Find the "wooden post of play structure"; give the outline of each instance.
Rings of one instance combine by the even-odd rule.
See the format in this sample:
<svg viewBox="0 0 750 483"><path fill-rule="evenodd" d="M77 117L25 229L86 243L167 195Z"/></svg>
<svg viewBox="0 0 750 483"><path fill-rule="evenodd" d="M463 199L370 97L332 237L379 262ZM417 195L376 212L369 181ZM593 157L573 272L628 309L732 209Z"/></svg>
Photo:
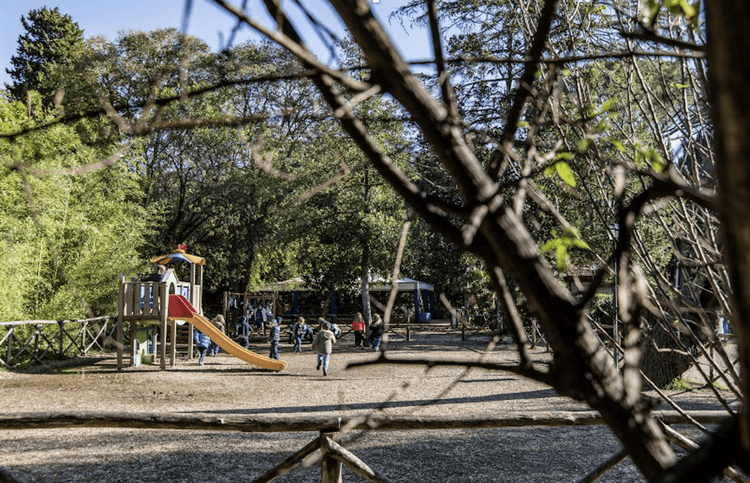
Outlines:
<svg viewBox="0 0 750 483"><path fill-rule="evenodd" d="M171 329L170 362L171 367L174 367L176 363L177 335L177 324L175 320L172 320Z"/></svg>
<svg viewBox="0 0 750 483"><path fill-rule="evenodd" d="M321 483L342 483L342 463L338 460L331 457L330 454L325 445L321 445L322 457L320 465L321 467ZM321 432L321 442L324 442L328 438L333 438L336 433L329 433Z"/></svg>
<svg viewBox="0 0 750 483"><path fill-rule="evenodd" d="M229 320L227 315L228 305L228 292L224 292L223 297L222 313L226 324L228 324Z"/></svg>
<svg viewBox="0 0 750 483"><path fill-rule="evenodd" d="M118 371L122 370L123 364L123 334L124 312L124 286L125 276L120 274L119 279L118 308L117 330L116 334L117 350L117 369Z"/></svg>
<svg viewBox="0 0 750 483"><path fill-rule="evenodd" d="M168 306L168 290L166 282L160 288L161 293L160 310L160 328L161 326L160 337L160 369L162 370L166 369L166 352L167 330Z"/></svg>
<svg viewBox="0 0 750 483"><path fill-rule="evenodd" d="M148 287L141 283L136 283L132 289L135 294L135 299L139 309L139 313L142 315L144 311L148 311L149 298ZM129 362L131 366L135 365L137 346L137 334L136 332L137 324L136 320L130 319L129 322L129 339L130 343L129 358Z"/></svg>
<svg viewBox="0 0 750 483"><path fill-rule="evenodd" d="M171 336L170 353L170 366L174 367L176 363L176 357L177 335L177 324L175 320L171 320L171 331L170 338ZM165 291L165 301L164 306L168 316L169 298L169 293Z"/></svg>
<svg viewBox="0 0 750 483"><path fill-rule="evenodd" d="M188 326L188 359L192 360L194 357L194 329L195 331L193 324L189 323Z"/></svg>
<svg viewBox="0 0 750 483"><path fill-rule="evenodd" d="M199 277L199 281L198 281L200 289L199 288L200 296L198 302L198 307L195 308L199 311L200 315L204 315L203 312L202 300L203 292L203 273L204 271L203 266L198 265L198 269Z"/></svg>
<svg viewBox="0 0 750 483"><path fill-rule="evenodd" d="M197 292L195 284L196 280L196 264L191 262L190 267L190 296L188 297L190 304L200 312L200 308L198 302Z"/></svg>

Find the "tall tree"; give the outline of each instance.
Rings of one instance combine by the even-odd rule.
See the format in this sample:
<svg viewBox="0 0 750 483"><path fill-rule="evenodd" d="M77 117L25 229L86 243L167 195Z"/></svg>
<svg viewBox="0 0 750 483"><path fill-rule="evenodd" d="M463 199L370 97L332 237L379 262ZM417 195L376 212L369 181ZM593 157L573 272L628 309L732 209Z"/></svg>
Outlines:
<svg viewBox="0 0 750 483"><path fill-rule="evenodd" d="M26 32L19 36L17 53L11 57L12 69L6 69L14 84L7 86L14 99L25 101L29 91L36 90L41 94L45 107L52 104L59 86L55 68L71 61L83 47L83 32L70 16L62 14L57 7L53 8L44 7L37 10L32 10L20 19Z"/></svg>

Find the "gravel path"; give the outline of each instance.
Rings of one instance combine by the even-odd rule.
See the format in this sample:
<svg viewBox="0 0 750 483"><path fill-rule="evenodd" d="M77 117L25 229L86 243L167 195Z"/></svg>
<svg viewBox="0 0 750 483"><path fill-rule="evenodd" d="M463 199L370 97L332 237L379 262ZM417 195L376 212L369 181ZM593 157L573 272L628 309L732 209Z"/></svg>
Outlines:
<svg viewBox="0 0 750 483"><path fill-rule="evenodd" d="M541 384L506 373L440 367L429 370L409 365L371 365L345 371L347 363L376 359L375 353L352 348L346 339L331 357L331 373L326 377L316 370L314 352L291 353L291 346L282 343L281 356L289 365L283 374L261 371L223 353L199 367L197 361L179 360L177 366L161 372L157 366L143 366L118 372L113 358L30 373L0 373L0 401L5 412L68 411L193 412L295 416L372 414L477 415L507 412L588 410L585 405L560 396ZM0 431L0 466L29 481L50 482L198 482L251 481L315 438L317 433L251 433L179 430L91 429L63 429ZM390 481L418 483L440 481L503 482L544 482L577 481L620 449L620 445L605 426L547 428L508 428L473 430L357 431L347 434L342 444ZM481 334L463 342L458 334L417 333L412 342L392 341L390 348L397 357L477 360L489 339ZM598 481L607 482L643 481L628 459ZM277 480L283 482L319 481L319 467L313 466L288 473ZM698 391L677 397L700 409L714 408L710 395ZM487 360L507 363L517 358L511 346L500 346L487 356ZM366 481L344 468L344 482ZM534 351L541 364L551 359L543 350ZM267 346L257 343L254 350L265 355Z"/></svg>

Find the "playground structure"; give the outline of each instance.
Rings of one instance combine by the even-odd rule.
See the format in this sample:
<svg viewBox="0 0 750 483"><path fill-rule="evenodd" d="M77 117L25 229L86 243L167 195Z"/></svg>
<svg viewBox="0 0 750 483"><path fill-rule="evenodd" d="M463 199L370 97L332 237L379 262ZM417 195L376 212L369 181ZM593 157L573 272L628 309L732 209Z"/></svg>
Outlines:
<svg viewBox="0 0 750 483"><path fill-rule="evenodd" d="M160 369L166 369L168 337L169 333L170 366L174 366L176 361L177 341L177 326L188 322L188 354L192 359L193 349L193 329L197 328L228 353L258 367L279 371L283 371L286 366L284 362L262 356L241 347L215 327L202 313L202 286L204 258L187 254L185 245L178 245L173 253L152 258L155 273L143 279L126 281L124 276L120 276L119 286L117 330L117 369L123 368L124 350L125 346L123 340L125 321L129 322L130 338L129 351L130 365L136 365L139 358L138 323L146 323L147 339L159 328L160 343L153 345L159 347ZM167 265L175 261L182 261L190 264L190 282L181 282L177 279L174 269L168 269Z"/></svg>

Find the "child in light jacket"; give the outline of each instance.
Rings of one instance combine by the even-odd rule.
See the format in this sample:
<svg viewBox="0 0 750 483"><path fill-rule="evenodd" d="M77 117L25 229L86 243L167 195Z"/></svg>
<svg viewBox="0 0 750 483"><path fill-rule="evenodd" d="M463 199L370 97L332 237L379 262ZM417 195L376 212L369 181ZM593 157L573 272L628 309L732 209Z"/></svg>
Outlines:
<svg viewBox="0 0 750 483"><path fill-rule="evenodd" d="M322 365L323 371L324 376L328 375L330 355L332 352L333 346L336 342L336 339L334 335L330 330L330 325L328 321L321 323L321 328L316 335L313 341L313 346L317 351L317 365L316 369L319 371Z"/></svg>

